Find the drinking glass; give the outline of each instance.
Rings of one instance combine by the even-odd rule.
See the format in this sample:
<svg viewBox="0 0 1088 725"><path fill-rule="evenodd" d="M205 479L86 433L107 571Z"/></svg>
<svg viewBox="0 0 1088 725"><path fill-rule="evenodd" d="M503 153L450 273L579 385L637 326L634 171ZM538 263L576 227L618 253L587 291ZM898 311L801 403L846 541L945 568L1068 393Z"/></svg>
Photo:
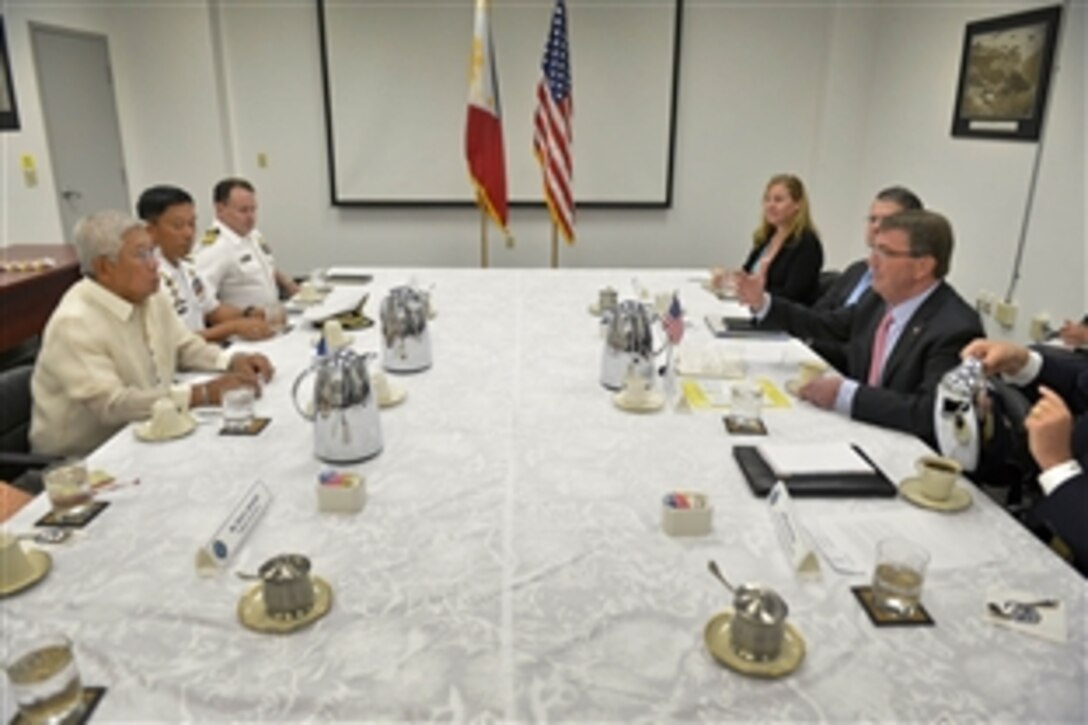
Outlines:
<svg viewBox="0 0 1088 725"><path fill-rule="evenodd" d="M896 537L880 540L876 548L876 559L872 582L873 599L876 606L895 615L906 616L913 614L919 605L926 571L930 558L929 553L922 547L908 540Z"/></svg>
<svg viewBox="0 0 1088 725"><path fill-rule="evenodd" d="M42 478L45 490L55 512L61 516L78 514L85 510L94 495L85 461L81 459L68 459L51 466L43 471Z"/></svg>
<svg viewBox="0 0 1088 725"><path fill-rule="evenodd" d="M731 389L731 401L730 414L736 418L742 420L755 421L761 419L763 391L757 384L750 382L741 382L733 385Z"/></svg>
<svg viewBox="0 0 1088 725"><path fill-rule="evenodd" d="M222 398L223 426L226 431L239 431L246 430L251 424L254 414L254 392L252 388L245 386L223 391Z"/></svg>
<svg viewBox="0 0 1088 725"><path fill-rule="evenodd" d="M265 319L273 331L277 333L282 332L286 327L286 309L283 304L276 302L264 306Z"/></svg>
<svg viewBox="0 0 1088 725"><path fill-rule="evenodd" d="M58 633L34 633L22 632L12 637L5 657L4 668L23 722L56 724L66 722L83 706L83 689L71 642L67 637Z"/></svg>

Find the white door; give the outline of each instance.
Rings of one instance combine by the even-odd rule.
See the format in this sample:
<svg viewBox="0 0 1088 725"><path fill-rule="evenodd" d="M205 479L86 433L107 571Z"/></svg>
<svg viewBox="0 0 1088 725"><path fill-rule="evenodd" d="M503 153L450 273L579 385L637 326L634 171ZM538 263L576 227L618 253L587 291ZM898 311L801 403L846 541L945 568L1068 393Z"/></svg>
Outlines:
<svg viewBox="0 0 1088 725"><path fill-rule="evenodd" d="M89 213L109 208L131 211L108 50L108 42L105 36L30 23L33 53L65 240L71 242L72 229L77 220Z"/></svg>

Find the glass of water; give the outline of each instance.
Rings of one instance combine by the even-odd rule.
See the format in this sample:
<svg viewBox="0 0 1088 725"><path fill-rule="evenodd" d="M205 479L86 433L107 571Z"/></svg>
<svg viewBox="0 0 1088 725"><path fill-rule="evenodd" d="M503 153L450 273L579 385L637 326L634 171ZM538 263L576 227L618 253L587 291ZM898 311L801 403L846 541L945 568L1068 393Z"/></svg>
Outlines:
<svg viewBox="0 0 1088 725"><path fill-rule="evenodd" d="M876 550L876 559L872 582L873 602L880 608L897 616L907 616L913 614L920 602L924 579L930 558L929 553L922 547L908 540L898 537L879 540Z"/></svg>
<svg viewBox="0 0 1088 725"><path fill-rule="evenodd" d="M4 661L4 667L23 723L66 723L83 705L83 689L71 642L66 636L56 633L22 632L12 637Z"/></svg>
<svg viewBox="0 0 1088 725"><path fill-rule="evenodd" d="M222 395L222 402L223 424L225 430L235 432L247 430L251 424L254 416L254 402L255 396L252 388L245 386L224 391Z"/></svg>

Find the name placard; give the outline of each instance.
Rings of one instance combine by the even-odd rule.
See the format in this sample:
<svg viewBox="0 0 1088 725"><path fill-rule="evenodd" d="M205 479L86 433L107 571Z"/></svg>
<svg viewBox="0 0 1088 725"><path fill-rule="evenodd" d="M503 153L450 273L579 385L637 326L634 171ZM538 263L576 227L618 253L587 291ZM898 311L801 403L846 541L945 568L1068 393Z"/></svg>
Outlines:
<svg viewBox="0 0 1088 725"><path fill-rule="evenodd" d="M811 575L820 575L819 559L816 555L810 537L798 519L788 490L782 481L778 481L773 486L768 496L771 515L779 541L791 566L795 572Z"/></svg>
<svg viewBox="0 0 1088 725"><path fill-rule="evenodd" d="M235 505L226 519L196 555L196 568L201 575L211 575L217 573L234 557L271 503L273 494L261 480L256 480L246 491Z"/></svg>

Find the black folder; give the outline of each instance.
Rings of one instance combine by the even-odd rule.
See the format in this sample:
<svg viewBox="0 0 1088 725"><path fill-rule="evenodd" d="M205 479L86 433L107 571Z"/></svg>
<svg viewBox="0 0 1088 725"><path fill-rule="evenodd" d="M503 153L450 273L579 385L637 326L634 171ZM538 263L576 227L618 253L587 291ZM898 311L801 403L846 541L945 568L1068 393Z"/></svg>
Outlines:
<svg viewBox="0 0 1088 725"><path fill-rule="evenodd" d="M733 337L766 337L783 338L788 337L788 333L770 328L761 328L752 317L727 317L712 315L706 315L705 321L709 329L715 336L724 338Z"/></svg>
<svg viewBox="0 0 1088 725"><path fill-rule="evenodd" d="M857 445L853 445L854 450L873 467L873 473L798 474L780 478L793 497L895 497L898 492L896 487ZM759 497L765 497L779 480L756 446L733 446L733 455L754 494Z"/></svg>

